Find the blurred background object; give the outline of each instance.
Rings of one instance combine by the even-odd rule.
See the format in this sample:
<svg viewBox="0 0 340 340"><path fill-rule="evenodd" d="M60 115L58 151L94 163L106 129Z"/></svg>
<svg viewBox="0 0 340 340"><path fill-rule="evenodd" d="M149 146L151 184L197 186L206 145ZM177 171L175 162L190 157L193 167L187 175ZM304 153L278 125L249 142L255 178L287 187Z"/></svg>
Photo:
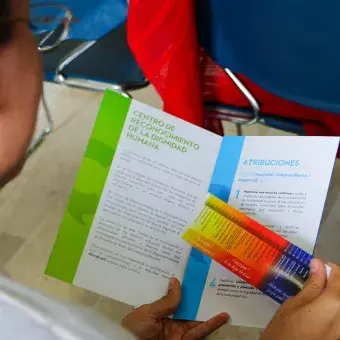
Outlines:
<svg viewBox="0 0 340 340"><path fill-rule="evenodd" d="M82 1L66 0L57 0L52 2L39 0L31 2L30 10L31 26L38 42L38 48L42 52L45 80L58 83L63 85L97 91L103 91L108 87L128 96L130 91L147 86L148 82L135 60L127 43L126 28L127 9L128 5L127 0L86 0ZM53 119L44 96L42 100L45 109L47 126L34 140L29 150L30 154L43 141L53 128Z"/></svg>

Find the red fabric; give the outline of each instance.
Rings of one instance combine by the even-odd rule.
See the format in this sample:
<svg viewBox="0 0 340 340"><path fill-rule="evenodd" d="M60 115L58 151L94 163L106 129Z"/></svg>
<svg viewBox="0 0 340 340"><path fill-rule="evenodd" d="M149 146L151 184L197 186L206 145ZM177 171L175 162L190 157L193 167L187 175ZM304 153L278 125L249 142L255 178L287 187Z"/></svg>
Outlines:
<svg viewBox="0 0 340 340"><path fill-rule="evenodd" d="M130 0L128 18L128 41L138 63L142 69L146 77L154 86L159 93L164 103L164 110L178 117L200 126L204 126L203 114L202 95L200 83L200 67L198 42L196 36L194 0Z"/></svg>
<svg viewBox="0 0 340 340"><path fill-rule="evenodd" d="M210 59L201 57L196 36L196 30L194 0L130 0L128 18L128 41L137 61L143 70L147 78L155 87L164 101L164 110L185 120L200 126L205 126L221 134L221 124L212 119L204 121L203 108L203 101L215 100L225 104L240 106L248 106L248 102L225 73ZM250 91L261 105L261 111L265 114L301 119L307 134L312 135L340 136L340 116L303 106L281 98L262 89L242 75L238 75L244 84Z"/></svg>

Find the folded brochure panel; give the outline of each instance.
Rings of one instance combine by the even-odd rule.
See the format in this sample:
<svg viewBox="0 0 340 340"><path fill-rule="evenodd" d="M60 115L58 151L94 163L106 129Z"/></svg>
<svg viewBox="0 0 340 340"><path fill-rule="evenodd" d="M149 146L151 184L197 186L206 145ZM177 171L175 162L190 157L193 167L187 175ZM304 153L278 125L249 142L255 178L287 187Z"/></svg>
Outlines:
<svg viewBox="0 0 340 340"><path fill-rule="evenodd" d="M213 195L209 194L205 200L205 204L195 222L184 232L183 239L200 251L207 255L220 264L279 303L283 303L287 299L295 295L301 290L309 275L309 265L313 256L269 229L250 218Z"/></svg>

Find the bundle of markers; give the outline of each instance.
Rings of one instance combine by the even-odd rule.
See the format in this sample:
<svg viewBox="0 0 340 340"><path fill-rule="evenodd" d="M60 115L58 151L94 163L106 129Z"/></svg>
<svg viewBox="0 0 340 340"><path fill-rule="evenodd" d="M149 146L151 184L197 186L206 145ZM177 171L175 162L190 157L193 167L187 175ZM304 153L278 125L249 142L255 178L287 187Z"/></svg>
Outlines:
<svg viewBox="0 0 340 340"><path fill-rule="evenodd" d="M194 247L220 264L279 303L297 294L303 287L309 275L309 266L312 256L305 251L264 226L253 220L216 197L210 194L206 198L204 207L195 221L184 233L183 239Z"/></svg>

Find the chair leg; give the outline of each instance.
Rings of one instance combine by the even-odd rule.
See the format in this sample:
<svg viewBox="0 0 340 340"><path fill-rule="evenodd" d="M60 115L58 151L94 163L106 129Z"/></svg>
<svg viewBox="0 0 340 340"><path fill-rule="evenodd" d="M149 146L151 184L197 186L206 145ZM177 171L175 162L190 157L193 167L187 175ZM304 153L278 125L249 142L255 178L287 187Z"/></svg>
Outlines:
<svg viewBox="0 0 340 340"><path fill-rule="evenodd" d="M97 41L86 41L71 51L61 60L57 66L55 73L55 81L62 84L65 84L66 80L66 78L63 73L63 69L87 50L93 46L96 42Z"/></svg>
<svg viewBox="0 0 340 340"><path fill-rule="evenodd" d="M54 78L57 83L71 87L76 88L99 92L103 92L107 89L110 89L119 93L126 97L132 98L131 96L127 91L127 89L133 90L134 88L129 87L124 84L116 84L104 83L99 81L89 80L80 80L76 78L68 77L63 72L66 67L93 46L97 41L86 41L67 54L59 63L55 71L55 76ZM145 85L135 88L136 89L141 88L149 84L146 80Z"/></svg>
<svg viewBox="0 0 340 340"><path fill-rule="evenodd" d="M236 132L237 136L243 136L242 125L240 124L235 123L236 128Z"/></svg>
<svg viewBox="0 0 340 340"><path fill-rule="evenodd" d="M44 142L46 138L51 132L53 130L54 124L50 110L47 103L44 91L43 90L42 97L42 104L45 115L47 122L47 127L38 135L34 138L26 152L26 157L28 157Z"/></svg>
<svg viewBox="0 0 340 340"><path fill-rule="evenodd" d="M226 68L224 70L225 72L238 88L248 101L252 108L254 113L254 116L252 120L248 122L241 124L237 124L240 125L250 125L254 124L259 123L261 119L260 114L261 113L259 104L255 98L246 87L230 69ZM239 133L239 129L237 126L237 130Z"/></svg>
<svg viewBox="0 0 340 340"><path fill-rule="evenodd" d="M52 117L51 112L48 105L44 91L43 90L42 96L42 100L43 108L45 112L45 116L47 121L47 126L44 131L47 135L48 134L53 130L54 126L53 118Z"/></svg>

